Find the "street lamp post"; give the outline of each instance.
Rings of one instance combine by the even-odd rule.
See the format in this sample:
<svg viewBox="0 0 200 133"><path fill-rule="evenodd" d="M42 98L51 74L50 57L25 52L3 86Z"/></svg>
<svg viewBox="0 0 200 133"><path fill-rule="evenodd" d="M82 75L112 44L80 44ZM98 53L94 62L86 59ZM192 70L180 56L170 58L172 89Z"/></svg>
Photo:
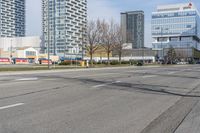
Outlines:
<svg viewBox="0 0 200 133"><path fill-rule="evenodd" d="M47 45L48 49L47 47L48 51L48 69L50 69L50 61L49 63L50 59L50 45L49 47L50 43L50 30L49 32L50 28L49 19L50 21L49 16L50 16L49 13L49 2L51 1L48 0L48 8L47 6L48 10L47 13L48 11L48 45L47 43L48 47Z"/></svg>
<svg viewBox="0 0 200 133"><path fill-rule="evenodd" d="M83 36L84 32L83 34L84 31L82 26L82 60L84 60L84 40Z"/></svg>
<svg viewBox="0 0 200 133"><path fill-rule="evenodd" d="M143 64L145 64L145 62L144 55L145 57L144 52L145 52L144 49L146 47L142 47L142 52L143 60Z"/></svg>
<svg viewBox="0 0 200 133"><path fill-rule="evenodd" d="M10 53L10 57L12 60L12 54L13 48L12 44L12 40L11 38L11 42Z"/></svg>
<svg viewBox="0 0 200 133"><path fill-rule="evenodd" d="M163 41L163 28L161 26L161 43L162 55L163 60L164 58L164 54Z"/></svg>
<svg viewBox="0 0 200 133"><path fill-rule="evenodd" d="M187 42L187 63L189 60L189 44Z"/></svg>

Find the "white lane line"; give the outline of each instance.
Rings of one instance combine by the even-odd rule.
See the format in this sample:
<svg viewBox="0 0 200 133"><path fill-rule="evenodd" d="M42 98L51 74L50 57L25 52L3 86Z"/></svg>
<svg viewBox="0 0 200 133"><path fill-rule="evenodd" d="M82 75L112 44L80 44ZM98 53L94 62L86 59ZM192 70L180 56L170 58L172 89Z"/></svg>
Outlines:
<svg viewBox="0 0 200 133"><path fill-rule="evenodd" d="M194 69L185 69L186 71L190 71Z"/></svg>
<svg viewBox="0 0 200 133"><path fill-rule="evenodd" d="M97 85L91 87L96 88L102 87L116 83L120 83L122 81L116 81L114 82L108 83Z"/></svg>
<svg viewBox="0 0 200 133"><path fill-rule="evenodd" d="M168 75L178 73L176 72L168 72Z"/></svg>
<svg viewBox="0 0 200 133"><path fill-rule="evenodd" d="M146 70L133 70L131 71L123 71L126 73L146 73Z"/></svg>
<svg viewBox="0 0 200 133"><path fill-rule="evenodd" d="M34 81L39 79L37 78L23 78L19 79L16 79L16 81Z"/></svg>
<svg viewBox="0 0 200 133"><path fill-rule="evenodd" d="M150 78L157 77L157 75L145 75L147 76L143 76L143 78Z"/></svg>
<svg viewBox="0 0 200 133"><path fill-rule="evenodd" d="M78 78L85 77L89 77L100 76L104 76L111 75L120 74L118 73L105 73L101 74L97 74L89 75L85 75L75 76L71 78Z"/></svg>
<svg viewBox="0 0 200 133"><path fill-rule="evenodd" d="M16 104L5 106L0 107L0 110L11 108L24 105L26 103L18 103Z"/></svg>

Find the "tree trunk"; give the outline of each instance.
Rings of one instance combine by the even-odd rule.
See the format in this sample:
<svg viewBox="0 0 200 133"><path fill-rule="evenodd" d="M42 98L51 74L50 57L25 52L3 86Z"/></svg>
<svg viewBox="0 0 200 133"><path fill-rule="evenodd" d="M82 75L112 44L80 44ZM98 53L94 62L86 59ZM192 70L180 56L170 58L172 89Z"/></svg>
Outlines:
<svg viewBox="0 0 200 133"><path fill-rule="evenodd" d="M90 64L92 68L93 66L93 53L90 53Z"/></svg>
<svg viewBox="0 0 200 133"><path fill-rule="evenodd" d="M109 66L110 64L110 52L108 50L107 54L108 62L107 62Z"/></svg>
<svg viewBox="0 0 200 133"><path fill-rule="evenodd" d="M122 53L123 52L119 51L119 63L121 66L121 61Z"/></svg>

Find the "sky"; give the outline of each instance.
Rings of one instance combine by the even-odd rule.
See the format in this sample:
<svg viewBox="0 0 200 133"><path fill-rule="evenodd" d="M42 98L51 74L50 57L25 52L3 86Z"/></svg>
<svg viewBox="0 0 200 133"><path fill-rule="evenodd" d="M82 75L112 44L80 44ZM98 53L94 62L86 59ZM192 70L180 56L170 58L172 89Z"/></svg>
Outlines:
<svg viewBox="0 0 200 133"><path fill-rule="evenodd" d="M143 10L145 13L145 46L147 47L151 47L151 12L155 11L157 6L157 5L164 4L171 4L178 3L193 2L199 10L200 8L200 4L199 0L88 0L88 20L94 20L98 18L108 20L114 19L116 22L120 23L120 14L121 12L138 10ZM26 35L29 36L38 36L42 35L42 8L41 1L43 0L26 0Z"/></svg>

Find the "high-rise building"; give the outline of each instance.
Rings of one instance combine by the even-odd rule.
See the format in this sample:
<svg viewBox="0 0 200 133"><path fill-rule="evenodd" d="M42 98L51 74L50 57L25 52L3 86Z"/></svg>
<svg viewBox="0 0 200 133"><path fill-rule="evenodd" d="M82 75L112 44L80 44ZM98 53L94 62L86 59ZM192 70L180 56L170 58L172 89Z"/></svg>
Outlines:
<svg viewBox="0 0 200 133"><path fill-rule="evenodd" d="M133 11L129 12L121 13L121 25L123 34L124 42L130 44L132 44L132 48L143 48L144 46L144 12L142 11Z"/></svg>
<svg viewBox="0 0 200 133"><path fill-rule="evenodd" d="M152 34L153 42L152 44L154 49L161 50L166 49L171 47L176 48L193 48L200 49L200 18L199 13L197 9L193 3L182 3L184 4L163 5L157 7L157 11L152 13Z"/></svg>
<svg viewBox="0 0 200 133"><path fill-rule="evenodd" d="M0 0L0 37L21 37L25 36L25 0Z"/></svg>
<svg viewBox="0 0 200 133"><path fill-rule="evenodd" d="M43 33L45 49L45 53L47 53L48 49L47 50L48 43L49 41L49 50L51 54L67 57L73 57L82 56L84 51L83 49L83 45L84 45L86 41L87 13L87 0L42 0L43 18Z"/></svg>

